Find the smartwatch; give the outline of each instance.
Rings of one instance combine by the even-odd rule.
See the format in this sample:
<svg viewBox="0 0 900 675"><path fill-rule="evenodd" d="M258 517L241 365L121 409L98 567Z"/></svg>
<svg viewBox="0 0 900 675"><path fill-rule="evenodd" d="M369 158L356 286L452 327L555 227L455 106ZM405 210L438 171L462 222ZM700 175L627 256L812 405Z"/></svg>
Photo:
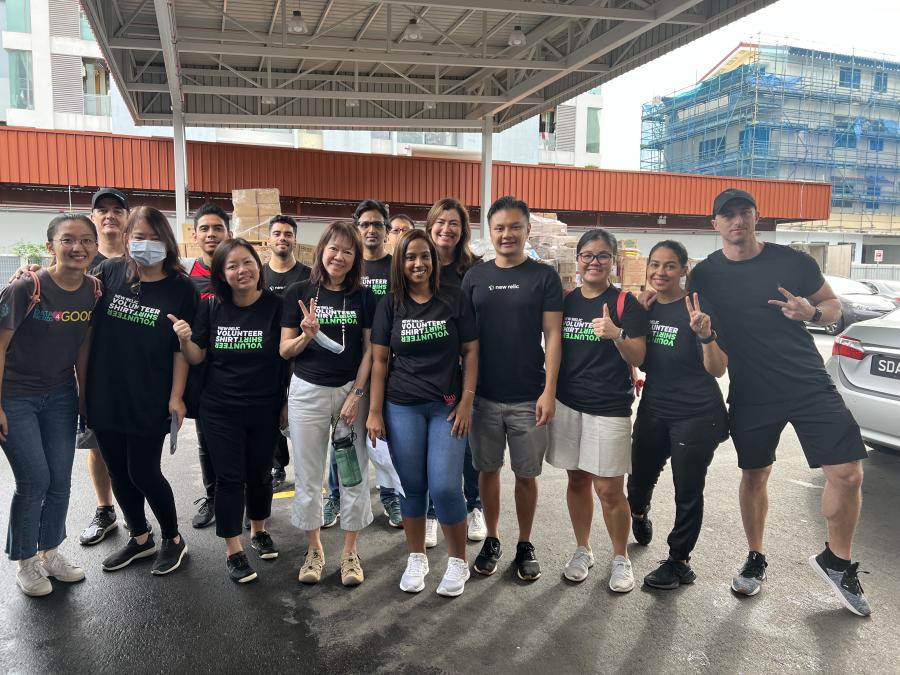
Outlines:
<svg viewBox="0 0 900 675"><path fill-rule="evenodd" d="M353 390L353 394L361 398L365 395L365 390L361 388L356 388Z"/></svg>
<svg viewBox="0 0 900 675"><path fill-rule="evenodd" d="M819 306L814 306L814 314L810 321L812 323L819 323L822 317L822 311Z"/></svg>
<svg viewBox="0 0 900 675"><path fill-rule="evenodd" d="M704 339L702 338L698 338L700 343L705 345L706 344L710 344L717 340L717 333L713 328L709 337Z"/></svg>
<svg viewBox="0 0 900 675"><path fill-rule="evenodd" d="M626 338L626 334L624 328L620 328L620 335L612 340L614 344L620 344L625 341Z"/></svg>

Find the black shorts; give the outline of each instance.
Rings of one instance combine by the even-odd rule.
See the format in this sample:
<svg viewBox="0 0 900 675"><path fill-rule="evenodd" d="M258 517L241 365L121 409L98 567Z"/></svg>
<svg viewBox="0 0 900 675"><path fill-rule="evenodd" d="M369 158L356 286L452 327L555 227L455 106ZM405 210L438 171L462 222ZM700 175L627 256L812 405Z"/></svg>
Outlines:
<svg viewBox="0 0 900 675"><path fill-rule="evenodd" d="M781 433L789 422L793 426L810 467L817 468L823 465L835 465L868 458L867 453L857 424L837 390L830 388L814 394L798 396L794 401L754 405L732 404L729 408L730 431L738 456L738 464L741 469L754 469L767 467L774 462Z"/></svg>

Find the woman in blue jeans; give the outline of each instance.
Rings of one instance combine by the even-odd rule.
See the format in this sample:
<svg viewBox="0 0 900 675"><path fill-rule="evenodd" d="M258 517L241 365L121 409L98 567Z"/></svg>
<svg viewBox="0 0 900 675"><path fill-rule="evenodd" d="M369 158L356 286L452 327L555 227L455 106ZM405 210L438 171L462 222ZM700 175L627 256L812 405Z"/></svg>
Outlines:
<svg viewBox="0 0 900 675"><path fill-rule="evenodd" d="M85 215L64 214L51 220L47 233L47 250L56 257L56 263L47 269L24 275L0 292L0 441L17 482L11 505L6 551L10 559L18 562L16 581L23 594L43 597L54 590L48 576L64 582L81 581L85 576L82 568L67 561L57 548L65 538L65 523L69 501L79 399L74 367L78 370L78 383L84 382L91 316L97 297L98 282L85 274L97 251L97 230Z"/></svg>
<svg viewBox="0 0 900 675"><path fill-rule="evenodd" d="M430 494L448 546L448 565L436 593L451 597L462 595L469 572L466 560L466 506L461 487L466 438L470 426L478 364L478 347L474 314L458 288L440 288L438 259L435 246L424 232L415 230L403 234L395 249L391 270L392 291L377 308L372 331L373 361L367 429L371 442L386 436L405 495L400 499L409 556L399 587L406 592L421 592L429 568L425 550L425 518Z"/></svg>

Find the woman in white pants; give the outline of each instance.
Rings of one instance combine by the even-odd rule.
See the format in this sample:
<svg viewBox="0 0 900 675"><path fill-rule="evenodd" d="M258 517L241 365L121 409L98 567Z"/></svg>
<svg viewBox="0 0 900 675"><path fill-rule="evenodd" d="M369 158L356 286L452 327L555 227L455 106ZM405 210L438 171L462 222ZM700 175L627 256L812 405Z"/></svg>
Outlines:
<svg viewBox="0 0 900 675"><path fill-rule="evenodd" d="M291 437L296 448L295 467L295 496L292 518L294 525L306 532L308 548L298 579L304 583L319 583L325 566L325 557L320 535L323 519L321 491L327 460L332 424L340 419L354 431L356 456L363 481L352 487L341 486L341 526L345 533L341 564L341 580L346 587L362 584L364 575L357 547L358 534L374 519L368 492L365 416L360 414L360 406L371 371L370 334L376 301L372 292L360 284L362 259L361 243L352 223L338 221L328 226L318 243L310 279L294 284L285 290L280 352L284 359L294 359L294 372L289 391L288 412Z"/></svg>

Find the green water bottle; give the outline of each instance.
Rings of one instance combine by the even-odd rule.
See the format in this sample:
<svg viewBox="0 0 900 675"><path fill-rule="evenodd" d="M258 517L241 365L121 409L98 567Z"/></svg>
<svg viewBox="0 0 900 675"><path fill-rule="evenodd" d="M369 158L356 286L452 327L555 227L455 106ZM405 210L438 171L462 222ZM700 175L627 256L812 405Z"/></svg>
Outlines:
<svg viewBox="0 0 900 675"><path fill-rule="evenodd" d="M332 443L340 484L345 487L353 487L363 482L355 446L355 431L339 418L332 427Z"/></svg>

